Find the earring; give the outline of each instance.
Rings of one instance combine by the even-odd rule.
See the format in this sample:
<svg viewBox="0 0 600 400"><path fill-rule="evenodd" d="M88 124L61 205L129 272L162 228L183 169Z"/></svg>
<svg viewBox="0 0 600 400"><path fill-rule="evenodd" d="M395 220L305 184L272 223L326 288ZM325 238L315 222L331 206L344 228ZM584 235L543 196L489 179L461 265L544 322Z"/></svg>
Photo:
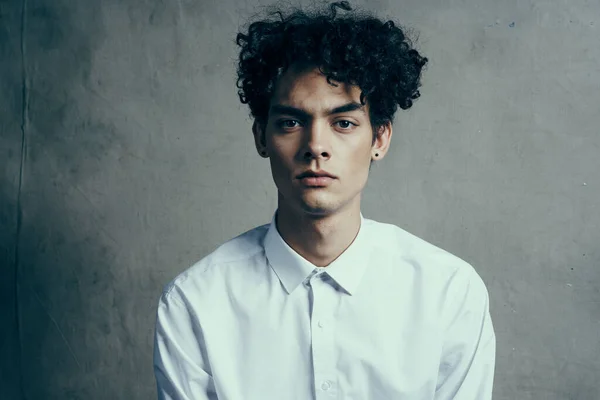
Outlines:
<svg viewBox="0 0 600 400"><path fill-rule="evenodd" d="M375 153L375 157L378 157L380 155L377 153Z"/></svg>

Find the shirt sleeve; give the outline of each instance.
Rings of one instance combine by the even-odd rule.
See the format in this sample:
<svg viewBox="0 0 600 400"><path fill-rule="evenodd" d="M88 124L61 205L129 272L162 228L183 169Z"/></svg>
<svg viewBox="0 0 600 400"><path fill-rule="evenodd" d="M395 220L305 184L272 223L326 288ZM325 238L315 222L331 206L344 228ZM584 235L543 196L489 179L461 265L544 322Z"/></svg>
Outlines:
<svg viewBox="0 0 600 400"><path fill-rule="evenodd" d="M215 390L214 383L207 360L206 349L200 325L197 316L186 307L182 301L163 293L159 301L157 313L154 340L154 354L153 363L158 395L158 400L216 400L217 396Z"/></svg>
<svg viewBox="0 0 600 400"><path fill-rule="evenodd" d="M489 296L484 283L474 270L470 267L453 278L447 290L448 314L450 318L446 320L446 329L439 371L435 400L490 400L492 397L495 363L496 339L489 310Z"/></svg>

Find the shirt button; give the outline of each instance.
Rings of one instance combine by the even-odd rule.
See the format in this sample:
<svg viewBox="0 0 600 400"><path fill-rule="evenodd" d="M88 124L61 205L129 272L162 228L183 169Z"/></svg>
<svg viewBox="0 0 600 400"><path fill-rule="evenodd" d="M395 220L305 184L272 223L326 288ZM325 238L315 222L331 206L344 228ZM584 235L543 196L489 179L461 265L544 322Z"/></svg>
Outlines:
<svg viewBox="0 0 600 400"><path fill-rule="evenodd" d="M321 386L321 388L324 392L325 391L329 390L331 386L329 381L324 381Z"/></svg>
<svg viewBox="0 0 600 400"><path fill-rule="evenodd" d="M321 329L322 328L324 327L324 323L322 321L318 321L318 325Z"/></svg>

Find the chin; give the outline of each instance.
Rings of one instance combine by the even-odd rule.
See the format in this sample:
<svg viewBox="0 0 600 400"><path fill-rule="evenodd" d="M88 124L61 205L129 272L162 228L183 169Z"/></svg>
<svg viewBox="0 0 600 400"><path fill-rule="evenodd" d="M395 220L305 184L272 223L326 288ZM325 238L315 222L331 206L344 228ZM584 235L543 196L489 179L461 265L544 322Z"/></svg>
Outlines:
<svg viewBox="0 0 600 400"><path fill-rule="evenodd" d="M327 215L333 213L338 208L336 203L330 200L329 201L323 198L304 198L300 200L299 205L302 212L313 215Z"/></svg>
<svg viewBox="0 0 600 400"><path fill-rule="evenodd" d="M302 208L302 211L308 214L317 215L326 215L331 213L331 208L321 205L316 206L309 204L303 204L301 208Z"/></svg>
<svg viewBox="0 0 600 400"><path fill-rule="evenodd" d="M308 215L323 216L331 214L338 210L342 203L339 198L340 194L328 192L328 188L308 190L299 190L294 186L286 188L285 192L279 191L279 201L283 202L300 213Z"/></svg>

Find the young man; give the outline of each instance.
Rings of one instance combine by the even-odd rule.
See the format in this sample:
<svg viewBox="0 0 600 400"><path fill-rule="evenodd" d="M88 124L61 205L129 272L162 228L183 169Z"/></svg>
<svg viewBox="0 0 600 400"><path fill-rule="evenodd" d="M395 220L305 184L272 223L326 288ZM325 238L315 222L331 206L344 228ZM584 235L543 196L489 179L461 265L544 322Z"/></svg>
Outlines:
<svg viewBox="0 0 600 400"><path fill-rule="evenodd" d="M410 44L399 27L364 14L337 15L337 9L352 11L346 2L334 3L329 12L274 14L268 19L251 24L247 34L238 34L237 42L241 47L238 85L242 102L249 104L254 119L253 132L258 153L269 160L278 195L278 206L270 222L234 237L167 284L158 304L155 340L154 365L159 399L195 400L310 399L378 400L383 399L443 399L478 400L491 398L495 359L495 336L489 312L487 289L471 265L394 225L364 218L359 206L372 161L382 159L390 147L393 117L398 105L406 110L418 96L420 73L427 61Z"/></svg>

